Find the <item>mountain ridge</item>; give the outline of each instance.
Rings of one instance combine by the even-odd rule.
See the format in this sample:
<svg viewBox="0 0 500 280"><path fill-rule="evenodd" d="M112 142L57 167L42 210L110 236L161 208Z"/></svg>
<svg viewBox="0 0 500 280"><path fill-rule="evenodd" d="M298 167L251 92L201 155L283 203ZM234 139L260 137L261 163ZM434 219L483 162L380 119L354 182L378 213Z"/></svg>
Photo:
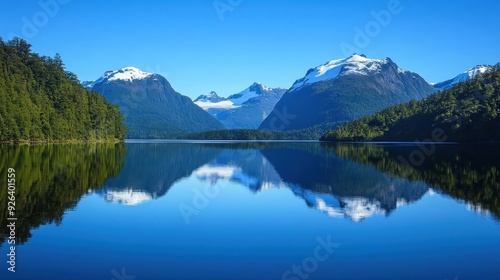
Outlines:
<svg viewBox="0 0 500 280"><path fill-rule="evenodd" d="M223 123L226 128L231 129L256 129L272 110L286 90L281 88L269 88L257 82L255 82L244 90L235 94L230 95L226 98L218 96L214 91L207 94L203 94L194 100L194 103L209 113L214 117Z"/></svg>
<svg viewBox="0 0 500 280"><path fill-rule="evenodd" d="M471 68L466 71L459 74L453 78L445 81L433 84L431 84L435 89L440 90L444 90L449 89L455 85L461 82L464 82L472 79L479 75L481 75L489 71L493 70L493 66L489 65L478 65L472 68Z"/></svg>
<svg viewBox="0 0 500 280"><path fill-rule="evenodd" d="M421 99L436 91L422 77L415 73L400 68L390 58L380 59L370 59L363 55L355 54L347 58L332 60L324 64L308 70L303 78L297 80L276 105L272 113L260 124L259 129L282 130L299 130L326 123L330 123L332 127L373 113L386 107L411 100Z"/></svg>
<svg viewBox="0 0 500 280"><path fill-rule="evenodd" d="M183 95L174 90L168 80L159 74L144 72L134 67L126 67L118 70L108 71L86 88L90 90L97 91L106 98L109 102L117 105L124 116L125 122L129 128L128 138L174 138L183 134L225 128L220 122L194 104L190 98Z"/></svg>

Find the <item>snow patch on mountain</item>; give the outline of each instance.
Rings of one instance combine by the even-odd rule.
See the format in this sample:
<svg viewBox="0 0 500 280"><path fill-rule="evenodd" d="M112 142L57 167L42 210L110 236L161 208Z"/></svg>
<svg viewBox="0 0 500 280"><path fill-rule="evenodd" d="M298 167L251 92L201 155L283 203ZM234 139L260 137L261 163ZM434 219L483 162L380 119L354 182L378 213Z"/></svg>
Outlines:
<svg viewBox="0 0 500 280"><path fill-rule="evenodd" d="M493 67L489 65L479 65L477 66L472 68L458 75L454 78L443 82L432 84L434 88L435 88L442 91L448 89L461 82L464 82L472 79L479 75L481 75L493 69Z"/></svg>
<svg viewBox="0 0 500 280"><path fill-rule="evenodd" d="M205 110L212 109L232 109L237 108L242 106L235 106L234 103L229 100L225 100L223 101L218 102L204 101L195 101L194 103L200 107Z"/></svg>
<svg viewBox="0 0 500 280"><path fill-rule="evenodd" d="M370 59L362 55L355 54L350 57L330 61L325 64L316 67L309 70L304 77L295 82L290 89L291 92L306 85L322 81L333 79L340 76L351 75L367 75L370 73L377 73L381 71L383 65L389 62L389 59ZM406 72L406 70L398 68L398 72L402 73Z"/></svg>
<svg viewBox="0 0 500 280"><path fill-rule="evenodd" d="M90 84L87 82L84 86L89 89L92 89L96 84L108 81L119 81L132 82L135 80L141 80L156 75L153 73L144 72L136 67L129 66L131 67L126 67L118 70L105 72L100 78Z"/></svg>
<svg viewBox="0 0 500 280"><path fill-rule="evenodd" d="M229 96L228 98L220 97L214 92L207 94L203 94L194 100L194 103L200 107L205 110L212 109L232 109L241 107L244 103L249 101L251 99L260 96L264 92L269 92L275 90L275 89L267 87L255 81L251 86L240 92Z"/></svg>
<svg viewBox="0 0 500 280"><path fill-rule="evenodd" d="M252 98L259 96L259 94L255 91L250 88L248 88L243 91L239 93L229 96L228 99L230 101L235 105L241 105L246 102Z"/></svg>

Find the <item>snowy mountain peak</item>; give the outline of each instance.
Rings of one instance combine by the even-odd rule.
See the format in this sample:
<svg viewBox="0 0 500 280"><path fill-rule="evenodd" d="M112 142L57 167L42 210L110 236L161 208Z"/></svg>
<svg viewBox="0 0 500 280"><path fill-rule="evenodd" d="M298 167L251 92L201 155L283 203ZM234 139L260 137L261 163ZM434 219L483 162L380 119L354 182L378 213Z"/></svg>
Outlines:
<svg viewBox="0 0 500 280"><path fill-rule="evenodd" d="M210 93L200 95L199 97L194 100L194 102L219 102L225 100L225 98L218 96L216 92L215 91L211 91Z"/></svg>
<svg viewBox="0 0 500 280"><path fill-rule="evenodd" d="M256 128L268 114L279 100L286 90L281 88L269 88L258 82L255 82L246 89L238 93L229 96L228 98L220 97L214 93L200 95L194 102L198 106L207 111L226 125L226 127L237 128ZM228 118L228 112L235 114L239 117ZM245 111L246 114L240 113Z"/></svg>
<svg viewBox="0 0 500 280"><path fill-rule="evenodd" d="M255 81L249 88L257 90L259 89L265 91L269 91L273 89L271 88L269 88L265 86L259 82Z"/></svg>
<svg viewBox="0 0 500 280"><path fill-rule="evenodd" d="M290 90L293 91L305 85L327 80L346 75L368 75L368 73L377 73L382 69L382 65L393 62L389 58L383 59L368 59L365 55L353 54L352 56L340 59L332 60L322 65L310 69L303 78L296 81ZM405 70L399 69L401 71Z"/></svg>
<svg viewBox="0 0 500 280"><path fill-rule="evenodd" d="M464 71L464 75L466 72L470 80L478 75L484 74L486 72L490 71L492 68L492 66L488 65L479 65L477 66L472 68L465 72Z"/></svg>
<svg viewBox="0 0 500 280"><path fill-rule="evenodd" d="M107 71L98 79L92 83L84 85L87 88L91 89L96 84L108 81L120 81L131 82L135 80L140 80L156 75L153 73L144 72L136 67L129 66L118 70L111 71Z"/></svg>
<svg viewBox="0 0 500 280"><path fill-rule="evenodd" d="M234 94L228 97L229 98L227 99L232 101L234 105L238 106L241 105L251 99L260 95L265 91L269 91L270 89L257 82L256 82L240 93Z"/></svg>
<svg viewBox="0 0 500 280"><path fill-rule="evenodd" d="M476 76L484 74L486 72L490 71L494 68L493 67L489 65L478 65L458 75L454 78L443 82L434 84L433 87L439 90L444 90L448 89L452 87L456 84L470 80L476 77Z"/></svg>
<svg viewBox="0 0 500 280"><path fill-rule="evenodd" d="M108 81L119 80L128 81L130 82L134 80L138 80L146 78L155 74L151 73L144 72L139 69L135 67L126 67L119 70L108 72Z"/></svg>
<svg viewBox="0 0 500 280"><path fill-rule="evenodd" d="M81 84L83 87L90 90L92 85L94 82L95 81L82 81Z"/></svg>

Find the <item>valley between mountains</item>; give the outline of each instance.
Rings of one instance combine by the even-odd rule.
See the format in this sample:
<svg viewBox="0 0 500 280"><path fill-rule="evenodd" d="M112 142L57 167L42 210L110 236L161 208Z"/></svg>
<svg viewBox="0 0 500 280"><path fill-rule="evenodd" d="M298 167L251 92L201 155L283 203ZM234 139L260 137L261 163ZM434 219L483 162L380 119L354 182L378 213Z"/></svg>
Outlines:
<svg viewBox="0 0 500 280"><path fill-rule="evenodd" d="M54 58L44 57L32 52L29 43L17 38L7 42L1 42L0 57L0 84L4 90L0 92L0 141L106 140L139 139L261 140L296 140L307 139L331 141L412 141L430 137L433 130L441 127L448 137L445 141L500 141L498 116L500 112L499 66L478 65L440 83L428 83L417 73L401 68L391 58L375 59L357 53L345 58L332 60L308 70L288 88L270 88L258 82L249 83L248 87L225 98L210 90L193 100L176 91L167 79L159 74L145 72L132 66L106 72L95 80L79 82L76 75L66 70L60 55ZM26 88L14 81L28 80Z"/></svg>

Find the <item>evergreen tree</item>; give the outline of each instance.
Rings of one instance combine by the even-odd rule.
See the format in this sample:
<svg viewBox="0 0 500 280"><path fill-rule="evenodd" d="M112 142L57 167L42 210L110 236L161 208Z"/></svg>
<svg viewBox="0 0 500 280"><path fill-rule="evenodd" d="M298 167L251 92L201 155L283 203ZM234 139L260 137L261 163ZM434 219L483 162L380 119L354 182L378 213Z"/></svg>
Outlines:
<svg viewBox="0 0 500 280"><path fill-rule="evenodd" d="M80 84L75 74L66 70L60 54L56 54L54 58L39 55L32 52L30 44L20 38L15 38L5 43L0 37L0 141L41 141L64 140L109 140L124 139L127 130L123 123L123 119L117 107L107 102L104 97L95 92L88 92Z"/></svg>

